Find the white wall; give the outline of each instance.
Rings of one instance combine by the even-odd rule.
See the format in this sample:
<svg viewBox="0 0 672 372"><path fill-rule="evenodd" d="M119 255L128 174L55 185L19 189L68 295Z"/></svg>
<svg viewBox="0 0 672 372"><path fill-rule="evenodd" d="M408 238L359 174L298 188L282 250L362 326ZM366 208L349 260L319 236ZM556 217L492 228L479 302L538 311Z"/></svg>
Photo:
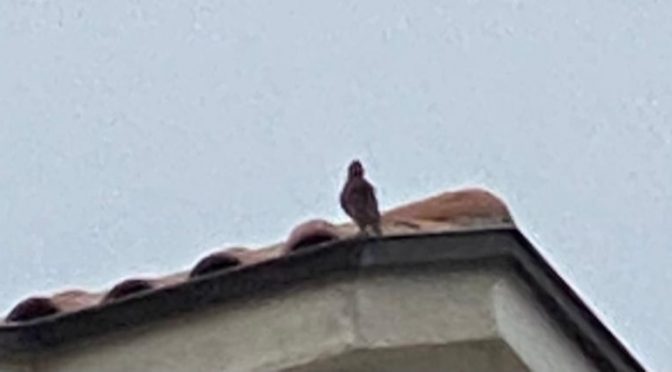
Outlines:
<svg viewBox="0 0 672 372"><path fill-rule="evenodd" d="M480 270L420 270L355 276L337 280L315 281L263 297L234 302L128 332L123 332L69 347L34 363L35 372L68 372L89 371L106 372L145 371L244 372L427 371L436 371L437 366L449 371L500 372L592 372L596 370L533 300L525 286L502 271Z"/></svg>

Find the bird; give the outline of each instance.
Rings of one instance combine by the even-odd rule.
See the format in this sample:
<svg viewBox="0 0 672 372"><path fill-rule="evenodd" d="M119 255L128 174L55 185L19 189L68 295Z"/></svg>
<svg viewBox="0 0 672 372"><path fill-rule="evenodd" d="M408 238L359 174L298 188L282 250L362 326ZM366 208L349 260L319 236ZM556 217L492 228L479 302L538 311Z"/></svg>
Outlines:
<svg viewBox="0 0 672 372"><path fill-rule="evenodd" d="M381 219L374 187L364 176L364 168L359 160L355 159L349 164L347 178L340 195L340 203L343 210L355 223L359 227L361 235L368 235L367 230L370 227L374 234L378 236L382 235L381 225L380 221Z"/></svg>

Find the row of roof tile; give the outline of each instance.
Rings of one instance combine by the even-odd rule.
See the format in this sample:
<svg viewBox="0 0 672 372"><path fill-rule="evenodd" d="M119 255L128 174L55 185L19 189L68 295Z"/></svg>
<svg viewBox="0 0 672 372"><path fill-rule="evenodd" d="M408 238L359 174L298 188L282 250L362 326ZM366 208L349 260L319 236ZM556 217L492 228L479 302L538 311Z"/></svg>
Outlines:
<svg viewBox="0 0 672 372"><path fill-rule="evenodd" d="M29 297L15 306L0 324L6 326L14 323L32 321L58 314L73 312L94 306L101 306L133 296L141 295L203 276L243 266L251 265L276 258L307 246L350 237L356 234L356 228L351 224L335 225L322 219L315 219L301 224L294 228L285 242L260 249L251 249L239 247L218 250L199 260L191 270L180 272L157 278L130 278L122 281L107 291L98 293L79 290L69 290L50 296ZM480 189L466 189L453 192L448 192L387 211L382 217L383 235L395 235L447 231L459 228L511 224L512 220L505 204L491 193Z"/></svg>

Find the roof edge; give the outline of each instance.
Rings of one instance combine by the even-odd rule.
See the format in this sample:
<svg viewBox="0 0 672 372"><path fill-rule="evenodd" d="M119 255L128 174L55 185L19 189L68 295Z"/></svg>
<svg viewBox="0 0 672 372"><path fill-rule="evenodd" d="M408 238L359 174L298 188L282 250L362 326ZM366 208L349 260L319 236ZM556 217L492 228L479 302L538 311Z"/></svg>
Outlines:
<svg viewBox="0 0 672 372"><path fill-rule="evenodd" d="M54 347L92 336L97 336L225 302L256 293L270 291L303 281L341 272L441 264L453 265L481 263L510 265L533 290L537 298L552 317L559 322L568 336L578 343L584 354L602 370L629 371L644 371L643 367L619 340L597 317L522 234L516 228L480 228L450 232L406 235L377 238L355 238L320 244L252 265L233 268L210 274L171 286L133 296L106 305L87 308L76 312L59 314L23 323L0 326L0 356L15 355L32 355L48 351ZM407 249L411 241L414 249Z"/></svg>

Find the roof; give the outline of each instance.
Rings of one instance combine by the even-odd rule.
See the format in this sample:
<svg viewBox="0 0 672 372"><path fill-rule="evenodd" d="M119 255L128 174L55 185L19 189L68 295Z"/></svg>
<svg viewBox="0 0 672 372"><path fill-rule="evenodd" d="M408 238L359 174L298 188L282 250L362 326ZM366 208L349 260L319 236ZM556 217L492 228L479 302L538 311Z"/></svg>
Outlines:
<svg viewBox="0 0 672 372"><path fill-rule="evenodd" d="M561 324L563 329L602 370L644 371L640 364L592 312L515 227L505 205L490 193L476 188L443 194L393 209L383 214L383 238L353 237L355 229L351 224L335 225L323 220L312 220L297 226L285 242L255 250L237 247L215 251L197 262L192 269L158 278L133 278L124 280L109 290L99 293L73 290L42 297L32 297L18 304L0 327L0 355L37 353L83 338L107 333L206 307L252 294L335 273L355 273L365 270L446 262L457 264L506 265L514 268L533 290L550 315Z"/></svg>

